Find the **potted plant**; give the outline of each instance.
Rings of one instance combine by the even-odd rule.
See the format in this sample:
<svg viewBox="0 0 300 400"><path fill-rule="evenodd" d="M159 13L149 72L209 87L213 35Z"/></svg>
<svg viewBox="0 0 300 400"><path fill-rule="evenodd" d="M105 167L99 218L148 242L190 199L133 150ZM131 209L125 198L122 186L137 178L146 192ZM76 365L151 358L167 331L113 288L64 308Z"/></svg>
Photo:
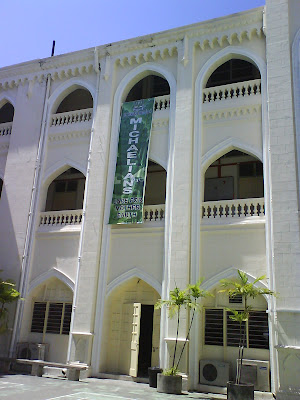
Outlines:
<svg viewBox="0 0 300 400"><path fill-rule="evenodd" d="M195 285L188 285L186 289L180 290L177 286L172 290L170 291L169 300L164 300L160 299L155 306L156 309L166 306L168 310L168 315L170 319L177 315L177 325L175 343L172 361L172 365L169 369L165 370L160 374L158 374L157 385L157 390L164 393L179 394L182 392L182 376L179 371L179 365L187 343L189 339L191 328L194 320L195 314L200 308L199 299L209 296L213 296L207 291L203 290L200 286L203 280L199 280ZM191 316L189 327L186 338L178 358L177 357L179 328L180 324L180 315L182 308L186 310L192 311L192 318Z"/></svg>
<svg viewBox="0 0 300 400"><path fill-rule="evenodd" d="M249 282L247 275L243 271L239 270L237 279L224 279L220 281L222 289L218 292L223 292L228 293L229 297L233 298L238 296L242 298L243 309L239 310L229 308L225 309L233 314L229 316L230 319L239 323L239 346L237 368L235 382L227 382L227 399L232 400L254 400L254 384L241 383L241 377L244 349L246 341L246 324L249 319L252 308L248 303L249 298L254 299L262 295L274 295L275 293L267 288L259 287L255 287L256 283L265 279L265 275L256 279L252 282Z"/></svg>

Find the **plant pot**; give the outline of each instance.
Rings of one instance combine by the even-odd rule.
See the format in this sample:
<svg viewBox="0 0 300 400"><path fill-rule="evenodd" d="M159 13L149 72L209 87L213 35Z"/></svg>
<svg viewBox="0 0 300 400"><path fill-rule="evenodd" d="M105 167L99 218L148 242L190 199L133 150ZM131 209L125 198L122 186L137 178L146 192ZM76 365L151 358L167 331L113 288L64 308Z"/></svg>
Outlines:
<svg viewBox="0 0 300 400"><path fill-rule="evenodd" d="M182 376L180 375L164 375L160 373L157 376L157 391L162 393L175 394L181 394L182 390Z"/></svg>
<svg viewBox="0 0 300 400"><path fill-rule="evenodd" d="M149 382L149 386L152 387L157 388L157 375L162 372L162 369L158 367L149 367L148 370Z"/></svg>
<svg viewBox="0 0 300 400"><path fill-rule="evenodd" d="M252 384L247 384L243 383L237 384L234 382L227 382L227 399L230 400L254 400L254 385Z"/></svg>

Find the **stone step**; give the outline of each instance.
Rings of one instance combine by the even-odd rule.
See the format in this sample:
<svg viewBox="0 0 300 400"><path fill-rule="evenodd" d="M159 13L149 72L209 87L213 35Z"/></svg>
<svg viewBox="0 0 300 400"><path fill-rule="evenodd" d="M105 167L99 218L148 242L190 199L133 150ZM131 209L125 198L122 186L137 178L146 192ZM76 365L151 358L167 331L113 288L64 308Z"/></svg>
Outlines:
<svg viewBox="0 0 300 400"><path fill-rule="evenodd" d="M59 368L55 367L45 366L43 369L43 377L59 378L63 379L62 378L66 379L67 377L67 368Z"/></svg>

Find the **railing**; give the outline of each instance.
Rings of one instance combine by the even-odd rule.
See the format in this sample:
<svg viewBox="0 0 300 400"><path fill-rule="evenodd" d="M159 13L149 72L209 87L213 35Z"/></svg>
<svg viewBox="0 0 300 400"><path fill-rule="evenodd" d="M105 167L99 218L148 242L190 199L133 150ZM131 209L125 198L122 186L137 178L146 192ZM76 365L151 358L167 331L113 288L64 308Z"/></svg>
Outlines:
<svg viewBox="0 0 300 400"><path fill-rule="evenodd" d="M234 218L252 217L256 216L260 217L264 216L265 212L264 202L264 198L251 198L249 199L223 200L219 201L211 201L202 203L202 218L211 220L215 219L222 220Z"/></svg>
<svg viewBox="0 0 300 400"><path fill-rule="evenodd" d="M79 210L70 210L54 211L42 212L40 216L40 226L58 226L73 225L77 225L81 224L82 218L82 211L81 209Z"/></svg>
<svg viewBox="0 0 300 400"><path fill-rule="evenodd" d="M261 94L261 82L260 78L255 80L235 83L214 87L203 89L203 103L210 103L218 101L224 101L236 98L240 98L259 95Z"/></svg>
<svg viewBox="0 0 300 400"><path fill-rule="evenodd" d="M166 95L164 96L160 96L155 98L154 107L154 112L157 111L161 110L165 110L170 109L170 95Z"/></svg>
<svg viewBox="0 0 300 400"><path fill-rule="evenodd" d="M12 122L7 122L9 123L4 123L0 124L0 136L12 135L11 134L12 126Z"/></svg>
<svg viewBox="0 0 300 400"><path fill-rule="evenodd" d="M58 126L65 125L90 121L92 118L93 110L94 109L90 108L89 109L85 109L72 111L63 113L53 114L51 118L50 126Z"/></svg>
<svg viewBox="0 0 300 400"><path fill-rule="evenodd" d="M159 205L152 205L144 206L143 210L144 218L144 222L156 221L160 221L164 220L165 216L165 205L163 204Z"/></svg>

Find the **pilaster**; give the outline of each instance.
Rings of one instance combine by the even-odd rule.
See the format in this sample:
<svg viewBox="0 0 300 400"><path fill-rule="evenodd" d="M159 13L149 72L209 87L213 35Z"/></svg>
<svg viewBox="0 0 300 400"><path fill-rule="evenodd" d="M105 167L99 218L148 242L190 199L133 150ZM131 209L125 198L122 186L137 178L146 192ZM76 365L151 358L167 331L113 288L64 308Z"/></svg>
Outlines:
<svg viewBox="0 0 300 400"><path fill-rule="evenodd" d="M300 257L297 175L296 171L297 159L295 140L291 64L290 22L289 17L290 0L266 0L266 30L268 93L268 111L270 135L269 151L270 155L270 198L272 253L272 276L274 284L273 289L279 293L276 303L274 318L277 330L277 340L280 347L278 377L274 373L276 369L273 364L273 389L278 391L277 399L283 399L288 398L288 393L295 390L300 392L298 379L291 379L292 375L291 371L300 368L300 360L295 363L296 357L289 362L290 357L289 352L284 353L284 348L291 346L299 346L300 312L300 292L298 284L300 278L299 267ZM297 9L300 13L300 3ZM289 382L288 387L285 382Z"/></svg>

